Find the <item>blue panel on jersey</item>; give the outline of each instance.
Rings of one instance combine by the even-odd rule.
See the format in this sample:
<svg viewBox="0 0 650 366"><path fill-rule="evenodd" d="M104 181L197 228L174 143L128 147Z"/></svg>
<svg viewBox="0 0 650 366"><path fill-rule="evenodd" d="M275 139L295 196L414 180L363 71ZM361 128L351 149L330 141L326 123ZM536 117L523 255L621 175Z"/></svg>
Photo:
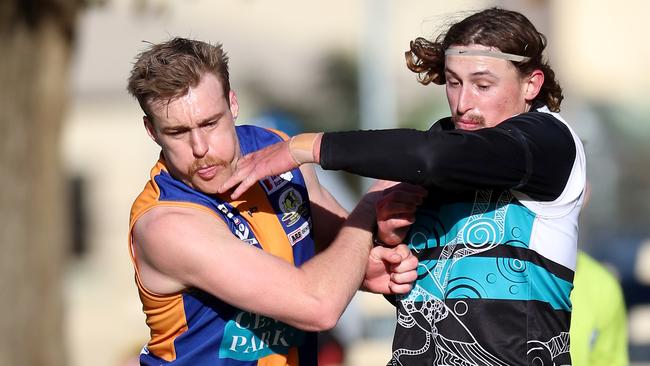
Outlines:
<svg viewBox="0 0 650 366"><path fill-rule="evenodd" d="M427 209L419 209L416 216L416 220L409 234L409 244L414 250L419 250L454 244L469 244L474 247L478 248L497 243L507 243L512 246L528 247L533 223L535 217L532 212L520 204L510 202L512 196L508 193L504 193L498 202L474 203L454 203L441 206L438 212Z"/></svg>
<svg viewBox="0 0 650 366"><path fill-rule="evenodd" d="M548 303L556 310L571 310L569 295L572 288L572 284L557 277L543 268L530 262L509 258L479 257L465 257L456 261L452 259L444 260L421 260L418 269L418 274L421 278L416 283L434 297L440 299L454 299L465 298L515 300L536 300ZM412 297L408 300L420 301L424 298Z"/></svg>

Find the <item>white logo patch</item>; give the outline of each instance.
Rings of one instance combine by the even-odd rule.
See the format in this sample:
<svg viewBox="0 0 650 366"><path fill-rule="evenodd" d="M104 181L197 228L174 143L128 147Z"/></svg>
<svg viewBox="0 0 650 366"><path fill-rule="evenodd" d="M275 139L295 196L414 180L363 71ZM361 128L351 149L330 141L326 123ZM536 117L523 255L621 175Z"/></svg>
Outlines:
<svg viewBox="0 0 650 366"><path fill-rule="evenodd" d="M291 246L293 246L301 240L305 238L310 232L309 222L304 222L299 228L290 233L289 233L288 237L291 244Z"/></svg>
<svg viewBox="0 0 650 366"><path fill-rule="evenodd" d="M267 194L271 194L271 193L275 192L284 186L294 178L291 172L287 172L278 176L273 176L267 177L261 180L262 185Z"/></svg>
<svg viewBox="0 0 650 366"><path fill-rule="evenodd" d="M223 204L219 204L217 207L219 211L223 213L229 221L230 220L234 225L235 229L234 234L241 240L251 245L258 244L257 240L253 237L250 237L251 233L248 227L237 217Z"/></svg>

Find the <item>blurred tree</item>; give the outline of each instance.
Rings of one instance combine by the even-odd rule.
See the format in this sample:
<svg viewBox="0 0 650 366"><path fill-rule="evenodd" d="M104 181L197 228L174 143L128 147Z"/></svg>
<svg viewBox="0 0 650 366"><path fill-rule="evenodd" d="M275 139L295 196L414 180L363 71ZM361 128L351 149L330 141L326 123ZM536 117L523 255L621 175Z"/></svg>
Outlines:
<svg viewBox="0 0 650 366"><path fill-rule="evenodd" d="M0 347L0 365L62 365L66 362L63 332L62 280L66 250L66 206L64 180L60 158L59 137L68 97L68 78L78 13L89 1L79 0L1 0L0 5L0 126L0 288L4 300L0 303L0 331L4 335Z"/></svg>

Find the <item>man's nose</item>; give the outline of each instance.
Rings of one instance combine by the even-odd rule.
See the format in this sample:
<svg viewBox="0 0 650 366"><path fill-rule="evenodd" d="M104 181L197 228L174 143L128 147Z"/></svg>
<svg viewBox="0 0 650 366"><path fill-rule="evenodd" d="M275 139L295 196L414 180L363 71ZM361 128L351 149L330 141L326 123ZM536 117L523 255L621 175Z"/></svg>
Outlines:
<svg viewBox="0 0 650 366"><path fill-rule="evenodd" d="M192 150L194 157L199 158L205 156L209 148L206 137L200 129L192 129L190 132L190 142Z"/></svg>
<svg viewBox="0 0 650 366"><path fill-rule="evenodd" d="M462 115L473 108L474 97L473 93L470 88L466 87L467 86L462 86L459 91L457 104L456 107L456 111L458 115Z"/></svg>

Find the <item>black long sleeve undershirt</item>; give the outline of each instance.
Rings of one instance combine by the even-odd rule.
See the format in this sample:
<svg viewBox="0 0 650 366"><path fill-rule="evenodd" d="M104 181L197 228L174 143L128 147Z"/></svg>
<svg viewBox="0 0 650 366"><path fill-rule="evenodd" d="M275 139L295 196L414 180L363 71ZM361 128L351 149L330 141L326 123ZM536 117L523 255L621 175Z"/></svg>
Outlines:
<svg viewBox="0 0 650 366"><path fill-rule="evenodd" d="M455 191L482 189L516 189L540 201L552 201L562 193L570 174L576 154L575 142L567 126L548 113L528 112L511 118L494 127L473 131L454 130L449 118L439 121L428 131L405 129L357 131L324 133L322 140L320 164L325 170L343 170L363 176L406 182Z"/></svg>

